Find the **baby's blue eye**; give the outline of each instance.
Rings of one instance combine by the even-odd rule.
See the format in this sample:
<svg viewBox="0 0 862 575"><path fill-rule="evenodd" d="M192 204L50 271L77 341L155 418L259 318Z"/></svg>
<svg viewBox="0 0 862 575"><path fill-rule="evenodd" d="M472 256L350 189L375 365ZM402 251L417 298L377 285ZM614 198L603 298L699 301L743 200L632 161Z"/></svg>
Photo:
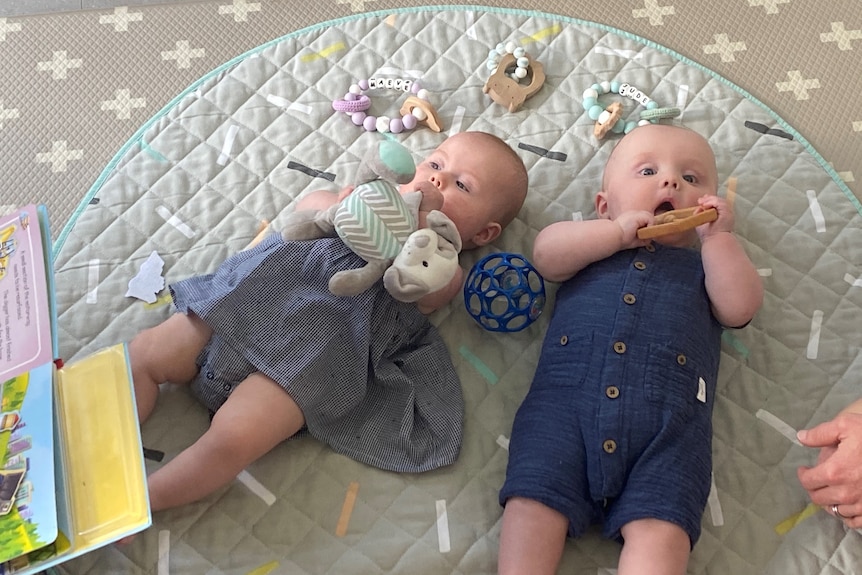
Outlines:
<svg viewBox="0 0 862 575"><path fill-rule="evenodd" d="M690 175L685 175L687 176L683 176L683 179L688 182L690 183L694 183L696 182L696 178L694 176Z"/></svg>
<svg viewBox="0 0 862 575"><path fill-rule="evenodd" d="M653 175L655 174L655 170L651 168L645 168L641 170L641 174L646 176Z"/></svg>
<svg viewBox="0 0 862 575"><path fill-rule="evenodd" d="M469 192L469 191L468 187L464 183L460 181L456 181L456 186L457 184L458 188L464 191Z"/></svg>
<svg viewBox="0 0 862 575"><path fill-rule="evenodd" d="M438 170L440 167L438 163L433 161L430 161L429 164L430 167L435 170Z"/></svg>

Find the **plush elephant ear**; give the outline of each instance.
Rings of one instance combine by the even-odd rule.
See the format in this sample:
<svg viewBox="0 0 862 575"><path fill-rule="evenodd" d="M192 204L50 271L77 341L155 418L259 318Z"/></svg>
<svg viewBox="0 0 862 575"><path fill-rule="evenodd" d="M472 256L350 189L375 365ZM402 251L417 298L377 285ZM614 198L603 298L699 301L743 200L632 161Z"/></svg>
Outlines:
<svg viewBox="0 0 862 575"><path fill-rule="evenodd" d="M456 253L460 253L462 246L460 234L455 225L444 213L438 210L432 210L426 217L427 226L434 231L440 236L450 242L454 248Z"/></svg>
<svg viewBox="0 0 862 575"><path fill-rule="evenodd" d="M368 289L381 278L385 270L391 262L383 260L368 261L364 267L336 272L330 279L328 285L331 293L337 296L345 297L354 296Z"/></svg>
<svg viewBox="0 0 862 575"><path fill-rule="evenodd" d="M411 181L415 175L415 163L409 151L400 143L388 140L381 140L366 151L356 175L356 183L360 184L377 179L382 179L399 184L405 184Z"/></svg>
<svg viewBox="0 0 862 575"><path fill-rule="evenodd" d="M399 301L407 303L415 302L431 292L426 285L417 282L415 278L411 278L395 266L390 266L384 274L383 279L385 289L391 294L393 298Z"/></svg>

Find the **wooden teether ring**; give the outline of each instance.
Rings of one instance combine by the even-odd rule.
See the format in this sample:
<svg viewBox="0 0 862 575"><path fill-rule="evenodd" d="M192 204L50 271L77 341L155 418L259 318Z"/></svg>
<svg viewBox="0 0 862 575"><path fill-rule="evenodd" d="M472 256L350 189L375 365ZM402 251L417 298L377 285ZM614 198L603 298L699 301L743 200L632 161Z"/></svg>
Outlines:
<svg viewBox="0 0 862 575"><path fill-rule="evenodd" d="M639 229L637 235L639 239L650 239L661 236L685 231L706 223L711 222L716 220L718 216L717 211L713 208L708 209L701 212L695 213L699 208L694 207L665 212L655 218L654 224Z"/></svg>

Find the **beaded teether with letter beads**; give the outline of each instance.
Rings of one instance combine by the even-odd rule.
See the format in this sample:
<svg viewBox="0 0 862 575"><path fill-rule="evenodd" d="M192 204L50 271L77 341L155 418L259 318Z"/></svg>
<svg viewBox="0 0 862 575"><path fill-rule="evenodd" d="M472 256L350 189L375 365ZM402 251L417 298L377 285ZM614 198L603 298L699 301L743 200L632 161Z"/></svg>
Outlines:
<svg viewBox="0 0 862 575"><path fill-rule="evenodd" d="M698 207L693 207L669 211L655 217L654 223L652 225L640 228L637 232L638 239L650 239L664 235L682 232L717 219L717 212L713 207L697 213Z"/></svg>
<svg viewBox="0 0 862 575"><path fill-rule="evenodd" d="M661 119L678 117L681 112L679 108L660 108L656 102L645 95L642 91L627 83L611 82L606 81L594 84L583 92L583 107L591 119L595 120L594 135L597 139L602 139L610 130L614 133L628 133L637 126L649 123L656 123ZM623 107L619 102L613 102L606 108L599 104L599 97L608 93L612 93L627 97L644 106L645 110L641 111L639 121L624 121L622 117Z"/></svg>
<svg viewBox="0 0 862 575"><path fill-rule="evenodd" d="M350 86L348 91L342 99L333 101L332 106L334 110L346 113L354 124L362 127L367 131L400 133L414 128L420 123L425 123L432 131L441 132L442 128L437 112L428 100L429 92L420 87L419 83L408 79L379 78L361 79ZM383 116L377 117L367 113L371 106L371 98L365 93L375 89L387 89L411 93L403 103L399 111L402 116L394 118Z"/></svg>

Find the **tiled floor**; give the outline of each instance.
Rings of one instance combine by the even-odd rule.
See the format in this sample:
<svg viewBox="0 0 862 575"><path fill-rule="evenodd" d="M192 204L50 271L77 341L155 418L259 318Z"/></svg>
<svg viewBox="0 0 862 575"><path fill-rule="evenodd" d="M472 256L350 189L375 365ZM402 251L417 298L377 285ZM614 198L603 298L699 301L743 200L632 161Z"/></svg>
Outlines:
<svg viewBox="0 0 862 575"><path fill-rule="evenodd" d="M92 9L101 9L119 6L126 6L171 3L178 3L186 0L0 0L0 17L9 17L38 14L65 12Z"/></svg>

